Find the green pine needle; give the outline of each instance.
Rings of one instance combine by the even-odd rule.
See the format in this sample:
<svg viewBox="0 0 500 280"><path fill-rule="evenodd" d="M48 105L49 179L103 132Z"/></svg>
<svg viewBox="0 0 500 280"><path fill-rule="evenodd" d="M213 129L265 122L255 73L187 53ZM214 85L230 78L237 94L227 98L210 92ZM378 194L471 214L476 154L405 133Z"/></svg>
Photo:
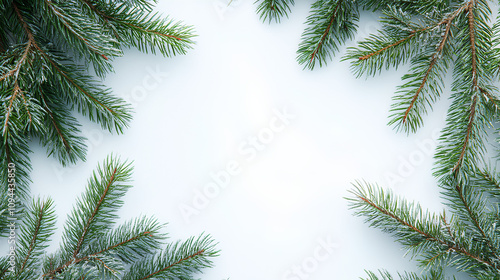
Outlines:
<svg viewBox="0 0 500 280"><path fill-rule="evenodd" d="M130 187L129 183L132 171L131 164L110 156L100 165L91 177L83 194L76 202L66 221L60 247L54 254L47 254L48 244L55 232L56 218L54 205L51 199L34 199L15 220L0 221L0 232L10 231L11 223L20 228L13 244L16 255L12 263L9 255L0 259L0 279L7 280L60 279L146 279L156 277L155 279L191 279L195 273L200 273L213 266L212 259L218 255L213 239L208 235L202 234L198 237L192 237L183 242L178 241L164 245L167 237L163 232L164 224L160 224L155 218L142 216L116 226L117 211L123 204L122 198ZM7 203L5 198L0 198L0 210ZM3 242L9 243L11 239L4 235ZM7 213L1 212L0 217L11 217Z"/></svg>
<svg viewBox="0 0 500 280"><path fill-rule="evenodd" d="M29 1L7 0L0 3L0 112L1 133L0 150L0 183L6 186L8 165L15 165L17 169L16 177L18 190L17 195L23 200L27 198L30 180L29 175L31 169L29 140L36 139L47 149L48 155L56 157L64 166L85 159L87 147L78 122L70 112L74 109L110 132L122 133L129 125L132 118L132 109L124 100L113 95L110 90L101 84L101 78L113 69L111 63L114 57L123 56L123 48L134 47L145 52L159 52L166 56L185 54L193 45L193 28L153 12L154 2L142 0L56 0L52 1L40 0ZM98 77L88 71L90 65Z"/></svg>

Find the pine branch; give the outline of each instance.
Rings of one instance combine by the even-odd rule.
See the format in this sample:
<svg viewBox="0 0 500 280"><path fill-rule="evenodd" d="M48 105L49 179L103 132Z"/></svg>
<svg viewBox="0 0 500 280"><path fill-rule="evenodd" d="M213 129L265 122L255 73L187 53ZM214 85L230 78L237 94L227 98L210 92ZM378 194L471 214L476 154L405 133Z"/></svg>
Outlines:
<svg viewBox="0 0 500 280"><path fill-rule="evenodd" d="M78 200L76 205L68 218L63 235L63 242L59 254L59 258L63 263L58 264L57 267L45 272L44 277L52 276L64 270L71 265L86 260L87 256L93 254L89 252L90 242L110 229L114 224L117 217L116 212L123 204L121 198L131 186L126 183L130 180L130 176L132 171L129 163L121 163L113 157L109 157L102 167L98 167L98 172L94 173L83 196Z"/></svg>
<svg viewBox="0 0 500 280"><path fill-rule="evenodd" d="M166 236L160 233L161 225L154 219L145 217L141 217L125 223L121 225L117 228L111 231L92 245L90 250L92 253L82 259L82 261L97 257L103 255L109 255L119 259L125 263L130 264L136 262L142 257L153 254L156 250L160 249L161 241L165 240Z"/></svg>
<svg viewBox="0 0 500 280"><path fill-rule="evenodd" d="M403 130L407 132L415 132L423 124L422 113L427 113L427 110L432 104L442 93L443 83L442 78L446 73L452 58L451 52L448 47L448 40L450 36L453 17L449 17L442 23L447 25L437 48L429 48L428 52L415 57L412 61L413 66L409 74L403 76L403 80L408 80L405 84L399 87L397 94L393 99L395 102L392 106L389 125L395 125L397 129Z"/></svg>
<svg viewBox="0 0 500 280"><path fill-rule="evenodd" d="M37 0L35 6L41 13L46 26L53 29L52 34L60 32L61 37L53 38L58 41L63 40L66 45L65 49L77 51L78 55L83 58L88 59L92 62L97 74L102 77L112 69L112 68L107 58L121 56L122 52L117 48L114 39L103 32L103 28L94 24L81 16L82 7L76 1L66 2L57 2L46 0Z"/></svg>
<svg viewBox="0 0 500 280"><path fill-rule="evenodd" d="M428 274L424 276L420 276L415 273L412 273L398 274L400 280L439 280L452 279L450 278L445 278L444 274L442 270L443 269L433 269ZM367 273L369 278L363 278L361 279L368 280L393 280L396 278L393 278L389 272L385 271L379 271L378 276L376 273L369 271L365 272ZM453 279L457 279L454 276Z"/></svg>
<svg viewBox="0 0 500 280"><path fill-rule="evenodd" d="M40 139L41 144L47 148L48 155L55 155L60 161L64 165L71 163L75 163L78 159L84 160L87 146L84 142L85 138L74 135L80 132L79 127L80 126L75 118L69 114L70 108L63 106L64 102L55 98L49 102L48 97L45 93L41 93L40 96L44 103L44 108L45 114L43 130L38 133L38 135L44 135L44 137Z"/></svg>
<svg viewBox="0 0 500 280"><path fill-rule="evenodd" d="M408 13L413 15L417 15L421 16L436 11L446 10L452 4L458 1L440 0L419 0L418 2L405 0L360 0L359 2L361 6L368 10L377 11L383 10L388 7L392 7L403 10Z"/></svg>
<svg viewBox="0 0 500 280"><path fill-rule="evenodd" d="M433 20L421 23L413 21L411 16L407 14L402 10L394 8L389 8L384 11L384 17L380 20L383 25L379 35L371 35L367 40L359 42L357 47L348 48L347 53L342 60L352 60L351 67L355 75L359 77L365 74L370 75L378 74L382 69L392 67L397 67L401 64L405 63L417 54L421 49L423 40L430 37L436 37L432 35L438 33L442 26L448 26L453 20L457 16L463 11L464 7L462 7L444 19L439 21ZM444 42L442 48L444 49L448 36L440 42ZM438 46L437 53L441 52ZM436 56L436 59L440 57Z"/></svg>
<svg viewBox="0 0 500 280"><path fill-rule="evenodd" d="M486 244L481 240L477 240L474 236L467 233L467 229L461 223L447 223L444 215L439 218L437 216L424 213L420 206L401 199L395 199L391 192L385 192L379 188L374 188L367 184L358 184L353 192L355 198L350 198L351 208L355 210L355 215L364 216L371 227L376 227L391 234L414 255L420 255L420 264L433 267L441 265L452 264L461 270L473 272L478 271L487 272L494 275L500 272L497 266L498 259L495 254L491 255L492 251L487 249L490 244Z"/></svg>
<svg viewBox="0 0 500 280"><path fill-rule="evenodd" d="M40 258L42 257L44 249L48 247L48 243L55 230L55 211L53 205L53 201L49 199L45 201L40 199L33 201L26 211L27 213L23 218L23 225L20 231L20 236L17 242L18 244L16 253L18 260L18 266L16 276L19 279L33 279L38 275Z"/></svg>
<svg viewBox="0 0 500 280"><path fill-rule="evenodd" d="M10 272L10 266L5 264L6 258L0 260L0 269L7 268L8 271L0 272L0 278L5 280L36 279L125 279L155 278L167 276L173 279L191 279L192 275L212 266L212 259L219 253L215 249L215 244L210 236L204 234L197 238L191 238L186 241L169 244L165 249L160 249L167 236L161 232L162 225L154 218L140 217L124 223L113 229L117 217L116 212L122 203L121 198L129 187L127 183L130 179L131 168L129 163L120 161L113 157L109 157L92 176L84 193L77 202L66 223L61 247L55 254L45 255L45 249L54 229L55 218L51 199L44 201L38 199L28 206L28 213L21 217L22 222L19 253L15 273Z"/></svg>
<svg viewBox="0 0 500 280"><path fill-rule="evenodd" d="M448 113L447 125L441 138L436 157L439 161L439 165L436 171L436 175L443 180L448 180L446 176L450 176L460 184L467 181L466 173L474 174L478 159L484 154L484 140L487 135L487 130L491 125L491 121L498 118L497 114L488 109L490 100L486 99L482 93L494 88L491 84L491 73L486 72L488 65L478 64L478 57L485 57L490 51L492 34L487 24L486 16L490 14L489 8L483 2L467 1L466 18L463 14L456 22L460 32L457 36L465 37L469 40L462 40L456 51L459 58L455 61L453 91L452 98L455 100Z"/></svg>
<svg viewBox="0 0 500 280"><path fill-rule="evenodd" d="M121 48L134 46L144 51L158 51L167 56L185 53L192 45L192 28L153 13L153 2L141 0L119 0L115 1L73 0L67 1L35 0L31 1L10 0L1 2L0 16L0 103L1 143L0 176L6 176L9 164L14 164L18 168L19 196L28 192L30 166L28 141L38 139L47 149L48 154L56 157L65 165L85 159L86 150L84 139L80 135L80 125L70 112L75 109L110 132L122 133L130 124L132 111L130 105L120 98L113 96L110 89L105 88L97 78L88 73L90 63L99 77L112 70L110 63L113 57L122 55ZM3 177L1 181L6 182L7 178Z"/></svg>
<svg viewBox="0 0 500 280"><path fill-rule="evenodd" d="M144 261L134 264L130 269L128 273L124 275L123 280L140 279L140 280L161 278L162 279L191 279L193 274L201 271L201 270L212 266L212 258L217 256L219 252L214 249L215 243L208 235L202 235L197 238L192 237L184 242L178 242L168 245L166 249L159 254L144 259Z"/></svg>
<svg viewBox="0 0 500 280"><path fill-rule="evenodd" d="M191 48L193 27L181 24L183 22L175 22L167 18L163 18L159 15L150 11L145 12L132 5L126 4L122 4L115 7L105 4L93 5L87 0L83 0L95 13L111 26L115 36L120 38L123 46L137 48L141 51L155 53L157 48L163 56L169 56L179 54L185 54L187 49Z"/></svg>
<svg viewBox="0 0 500 280"><path fill-rule="evenodd" d="M319 0L312 4L311 13L306 22L308 26L302 35L301 42L299 46L297 59L300 64L304 64L308 69L313 69L317 63L321 66L329 59L340 49L340 45L349 39L353 39L357 26L356 24L359 18L359 12L357 6L353 1L339 0Z"/></svg>
<svg viewBox="0 0 500 280"><path fill-rule="evenodd" d="M500 201L500 181L499 174L496 167L486 166L479 171L471 180L471 183L476 187L480 189L489 196L493 197L496 201ZM493 203L491 207L495 207L497 205Z"/></svg>
<svg viewBox="0 0 500 280"><path fill-rule="evenodd" d="M255 2L258 3L257 12L261 20L265 22L266 21L270 22L274 20L276 22L280 22L281 18L284 16L288 17L288 13L291 12L291 6L295 5L294 0L259 0Z"/></svg>

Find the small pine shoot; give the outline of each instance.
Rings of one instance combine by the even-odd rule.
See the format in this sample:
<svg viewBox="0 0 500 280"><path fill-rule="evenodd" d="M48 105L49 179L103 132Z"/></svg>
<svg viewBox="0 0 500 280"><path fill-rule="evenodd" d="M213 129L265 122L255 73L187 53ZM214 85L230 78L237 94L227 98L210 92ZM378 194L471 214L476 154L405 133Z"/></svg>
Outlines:
<svg viewBox="0 0 500 280"><path fill-rule="evenodd" d="M276 22L280 22L281 18L285 16L288 17L288 13L291 12L291 6L295 5L294 0L258 0L257 3L259 3L257 8L257 12L259 15L261 20L271 22L274 20Z"/></svg>
<svg viewBox="0 0 500 280"><path fill-rule="evenodd" d="M184 54L193 44L193 28L154 12L152 3L144 0L75 0L35 1L5 0L0 3L0 121L2 125L0 144L0 184L7 185L7 170L9 165L16 165L18 193L21 198L28 197L29 175L31 170L30 157L30 139L38 140L47 150L48 155L56 157L64 166L85 159L87 148L81 132L81 126L71 112L76 110L109 132L122 133L128 126L132 117L132 108L123 100L115 96L100 82L105 74L113 70L111 63L114 57L123 56L123 48L134 47L144 52L159 53L165 56ZM89 66L93 68L98 77L88 72Z"/></svg>
<svg viewBox="0 0 500 280"><path fill-rule="evenodd" d="M445 75L452 73L451 94L447 97L452 100L435 155L436 162L434 174L446 202L445 211L440 214L427 213L420 205L397 197L391 192L364 182L357 182L349 200L356 215L363 216L370 225L394 236L419 262L429 274L423 276L409 273L399 275L395 278L385 271L368 272L368 279L449 279L441 268L450 267L468 274L476 279L500 279L500 234L496 226L500 221L500 179L498 170L485 164L487 147L491 145L490 134L499 120L500 99L497 85L500 72L500 32L499 15L493 14L492 5L498 5L498 1L474 0L372 1L317 0L313 3L298 51L298 62L311 70L317 63L321 67L338 52L340 46L353 37L356 31L359 11L363 9L380 12L381 29L348 49L343 59L351 62L351 69L356 76L374 76L387 69L394 69L404 64L409 64L409 70L402 78L402 84L398 87L390 113L389 124L399 131L414 133L423 125L424 116L432 109L433 104L445 94Z"/></svg>
<svg viewBox="0 0 500 280"><path fill-rule="evenodd" d="M56 229L55 225L56 217L52 199L37 198L28 204L16 223L19 228L19 234L10 246L14 246L15 257L7 256L0 259L0 279L11 280L53 279L192 279L194 275L212 267L212 259L218 255L214 240L207 234L168 244L163 248L167 237L162 231L163 226L155 218L142 216L116 226L117 212L123 204L122 198L130 188L131 164L111 156L100 165L89 180L86 190L76 202L72 211L68 216L64 227L61 245L55 253L47 254L46 250ZM1 224L3 231L8 225Z"/></svg>

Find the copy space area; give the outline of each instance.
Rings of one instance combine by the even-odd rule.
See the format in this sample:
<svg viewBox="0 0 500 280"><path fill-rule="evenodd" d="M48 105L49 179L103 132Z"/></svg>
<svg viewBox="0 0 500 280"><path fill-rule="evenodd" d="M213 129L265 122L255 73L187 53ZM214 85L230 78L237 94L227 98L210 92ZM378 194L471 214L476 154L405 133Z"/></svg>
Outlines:
<svg viewBox="0 0 500 280"><path fill-rule="evenodd" d="M295 280L356 279L365 276L364 270L415 271L416 267L392 237L368 226L361 218L353 216L346 199L356 179L376 183L410 200L415 200L432 211L442 211L438 186L431 175L436 136L443 126L448 101L444 97L425 118L425 126L415 134L398 133L387 125L391 100L405 68L383 72L380 76L358 79L351 73L348 62L339 61L346 48L325 67L310 71L295 63L296 53L311 1L297 1L289 18L278 24L261 22L255 12L253 1L234 1L228 8L226 0L173 0L158 2L157 11L195 26L196 44L187 55L168 58L127 50L124 57L114 60L115 73L108 75L104 82L115 94L128 100L135 110L134 119L123 135L112 135L81 117L89 151L87 161L63 168L54 158L47 161L45 151L38 146L33 153L33 195L50 196L55 200L59 230L53 239L54 250L60 239L64 220L97 164L111 154L134 162L133 188L126 194L120 216L124 221L142 214L155 216L164 223L172 241L205 232L211 234L222 253L215 261L215 266L199 278L206 280ZM362 13L358 40L376 31L378 15Z"/></svg>

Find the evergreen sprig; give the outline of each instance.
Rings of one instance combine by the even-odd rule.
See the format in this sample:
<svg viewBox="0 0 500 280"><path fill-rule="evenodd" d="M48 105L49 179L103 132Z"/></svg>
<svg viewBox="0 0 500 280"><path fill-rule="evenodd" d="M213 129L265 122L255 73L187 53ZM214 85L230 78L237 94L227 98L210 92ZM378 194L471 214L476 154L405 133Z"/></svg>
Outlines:
<svg viewBox="0 0 500 280"><path fill-rule="evenodd" d="M381 27L379 31L358 43L356 47L349 47L343 59L351 61L351 68L356 76L373 76L385 69L397 68L406 63L410 64L410 70L402 77L403 83L398 87L391 110L389 124L406 133L413 133L423 125L424 116L431 110L433 105L444 93L446 75L452 72L451 96L452 101L436 152L435 176L445 201L445 211L440 214L428 213L419 205L394 196L392 192L364 183L356 183L350 201L356 215L363 216L370 225L392 234L408 251L412 256L416 256L421 266L429 271L428 275L400 274L398 279L446 279L442 267L452 267L477 279L500 279L500 231L496 228L500 220L499 172L493 167L484 164L491 131L499 120L500 99L497 86L500 70L500 25L490 6L499 3L485 0L471 0L375 1L371 0L349 1L335 1L319 0L313 3L305 34L298 51L298 62L311 69L317 64L321 66L339 50L339 46L354 35L358 19L356 15L360 9L379 11L382 15L380 19ZM368 279L395 279L388 272L382 271L378 274L368 271ZM332 12L341 4L347 5L345 13L336 14ZM335 28L339 18L350 22L341 24L350 28Z"/></svg>
<svg viewBox="0 0 500 280"><path fill-rule="evenodd" d="M337 0L319 0L312 4L311 12L306 21L307 27L302 35L301 42L299 46L297 59L300 64L305 64L306 67L313 69L317 63L321 66L327 62L339 50L340 46L348 40L354 37L359 18L359 14L355 1Z"/></svg>
<svg viewBox="0 0 500 280"><path fill-rule="evenodd" d="M129 183L132 170L131 164L111 156L93 173L83 194L77 201L65 224L61 245L55 253L47 255L46 250L56 229L55 225L56 217L52 200L39 198L32 201L26 208L19 220L20 234L12 245L16 256L12 262L9 256L0 259L0 279L32 280L37 279L191 279L195 273L201 273L204 269L212 267L212 258L218 255L213 239L209 235L203 234L197 237L192 237L185 241L171 243L162 248L167 236L161 232L163 226L153 217L139 217L116 226L117 217L116 213L123 204L122 198L130 187ZM2 230L7 226L2 225Z"/></svg>
<svg viewBox="0 0 500 280"><path fill-rule="evenodd" d="M442 270L438 269L439 270L434 270L429 273L429 275L420 276L415 273L410 273L398 274L400 280L405 280L456 280L456 278L455 277L451 278L445 278L445 277ZM364 280L394 280L393 276L389 273L386 271L381 271L377 274L373 272L367 271L368 277L370 278L361 278Z"/></svg>
<svg viewBox="0 0 500 280"><path fill-rule="evenodd" d="M450 180L451 185L440 185L444 190L447 209L440 214L431 214L426 212L418 205L397 197L390 191L364 183L358 183L352 192L353 196L348 199L357 216L363 216L370 225L394 236L398 242L404 246L412 256L416 256L419 263L422 267L436 269L443 267L453 267L468 274L476 279L500 279L500 233L497 227L500 217L500 201L498 196L500 173L496 170L485 169L470 175L471 179L467 185L457 185L457 181ZM368 279L379 279L372 276Z"/></svg>
<svg viewBox="0 0 500 280"><path fill-rule="evenodd" d="M22 198L27 196L31 166L29 156L31 139L37 140L46 148L48 154L57 158L64 166L86 158L86 138L81 135L80 125L72 113L74 109L109 132L122 133L131 121L131 107L123 100L113 95L110 89L105 87L99 79L88 71L90 65L100 78L113 69L111 63L113 58L123 55L123 48L135 47L144 52L159 52L165 56L183 54L192 46L193 28L180 22L172 20L153 11L154 2L139 0L5 0L0 3L0 116L1 129L0 154L0 184L7 185L7 170L9 165L16 165L17 194Z"/></svg>
<svg viewBox="0 0 500 280"><path fill-rule="evenodd" d="M451 98L453 102L449 109L446 126L443 130L436 156L437 161L436 176L444 181L450 176L463 183L467 183L467 170L475 168L483 156L485 149L484 139L488 137L488 132L499 119L500 98L495 83L499 77L500 50L498 45L500 30L499 23L490 24L496 19L489 6L494 2L485 0L453 1L431 0L420 1L318 0L312 4L311 12L298 51L298 61L312 70L318 63L321 67L338 51L341 45L354 36L357 26L360 9L376 10L382 13L380 21L382 25L378 32L359 42L356 47L349 47L342 60L351 60L351 68L356 76L375 75L385 69L396 68L408 62L411 66L409 72L403 76L403 84L398 87L391 110L389 124L406 133L412 133L422 126L424 117L432 108L433 104L443 95L445 77L449 71L453 71L453 82L451 86Z"/></svg>
<svg viewBox="0 0 500 280"><path fill-rule="evenodd" d="M260 20L271 22L273 19L275 22L279 22L283 16L288 16L288 13L291 12L291 6L295 5L294 0L259 0L255 2L258 3L257 12L260 16Z"/></svg>

